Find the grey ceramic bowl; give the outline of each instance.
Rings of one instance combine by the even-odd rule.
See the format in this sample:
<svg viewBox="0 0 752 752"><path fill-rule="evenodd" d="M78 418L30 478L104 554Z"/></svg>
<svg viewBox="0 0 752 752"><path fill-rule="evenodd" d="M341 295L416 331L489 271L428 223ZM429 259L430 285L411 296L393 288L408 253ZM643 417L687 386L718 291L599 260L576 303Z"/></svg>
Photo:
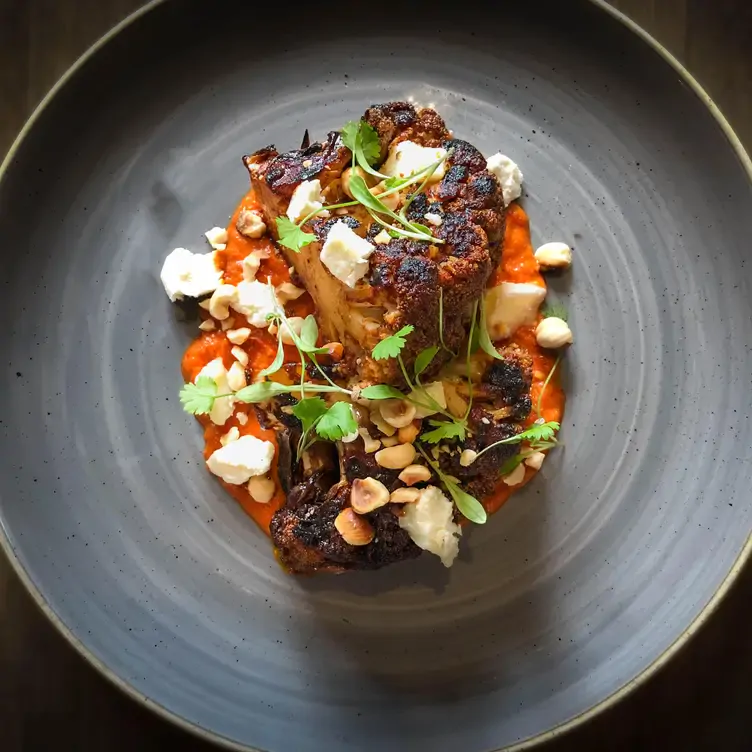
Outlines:
<svg viewBox="0 0 752 752"><path fill-rule="evenodd" d="M467 1L459 13L432 3L410 3L390 25L281 10L274 22L257 25L244 3L173 1L131 19L76 66L37 112L4 165L0 189L2 368L0 440L2 542L22 579L71 642L118 685L171 719L228 746L283 752L335 752L353 748L480 752L543 738L588 716L649 674L681 645L717 602L748 554L752 512L749 490L751 305L749 249L752 227L750 163L713 104L678 66L628 24L589 2L518 4L513 13ZM156 277L163 256L177 244L202 249L204 229L225 222L248 182L239 156L272 141L292 148L306 127L317 136L358 114L371 102L408 97L437 106L456 132L490 153L502 148L524 169L534 242L560 238L575 246L575 270L553 287L569 306L576 342L565 363L569 400L563 432L566 447L552 455L538 478L485 526L468 534L460 560L449 573L430 557L372 574L300 580L284 575L272 558L269 542L203 469L200 430L178 404L179 356L195 329L179 321Z"/></svg>

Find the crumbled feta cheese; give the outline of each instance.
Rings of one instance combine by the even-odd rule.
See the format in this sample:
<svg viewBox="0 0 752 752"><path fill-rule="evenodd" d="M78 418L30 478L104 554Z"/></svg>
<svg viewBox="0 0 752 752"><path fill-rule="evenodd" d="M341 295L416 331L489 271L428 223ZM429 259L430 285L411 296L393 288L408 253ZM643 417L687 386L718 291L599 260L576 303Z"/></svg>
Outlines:
<svg viewBox="0 0 752 752"><path fill-rule="evenodd" d="M424 147L412 141L402 141L391 149L386 161L381 167L380 172L385 175L390 176L407 177L427 167L440 159L446 157L447 151L442 148ZM440 181L446 173L446 160L443 160L438 166L429 179L428 184Z"/></svg>
<svg viewBox="0 0 752 752"><path fill-rule="evenodd" d="M223 364L222 358L219 357L209 362L197 375L196 382L200 377L207 376L213 380L217 386L217 394L228 394L231 390L228 383L228 373ZM223 425L231 416L233 412L235 399L231 397L222 397L214 400L213 407L209 414L211 421L217 425Z"/></svg>
<svg viewBox="0 0 752 752"><path fill-rule="evenodd" d="M486 291L485 299L486 315L489 334L492 340L496 340L509 337L522 325L535 323L539 308L546 295L546 288L530 283L516 283L504 282Z"/></svg>
<svg viewBox="0 0 752 752"><path fill-rule="evenodd" d="M572 265L572 252L570 248L566 243L560 242L550 242L542 245L536 250L534 255L542 270L555 269L565 269Z"/></svg>
<svg viewBox="0 0 752 752"><path fill-rule="evenodd" d="M354 288L357 281L363 277L368 271L368 259L375 249L373 245L359 236L343 221L337 221L330 229L320 255L321 261L334 276L350 288Z"/></svg>
<svg viewBox="0 0 752 752"><path fill-rule="evenodd" d="M242 281L237 286L237 297L231 304L236 311L246 316L252 326L259 328L267 328L269 323L266 318L270 314L277 313L281 310L275 295L274 289L271 285L256 280L252 281Z"/></svg>
<svg viewBox="0 0 752 752"><path fill-rule="evenodd" d="M383 228L372 240L377 244L384 245L390 243L392 239L387 230Z"/></svg>
<svg viewBox="0 0 752 752"><path fill-rule="evenodd" d="M421 548L439 556L444 566L450 567L459 552L459 538L462 533L461 528L453 521L454 505L436 486L429 486L421 491L417 501L405 505L403 514L398 519L400 527L406 530L413 541Z"/></svg>
<svg viewBox="0 0 752 752"><path fill-rule="evenodd" d="M236 360L230 367L227 372L227 379L230 389L234 392L238 391L244 388L247 384L245 373L245 366L240 362Z"/></svg>
<svg viewBox="0 0 752 752"><path fill-rule="evenodd" d="M251 435L246 435L216 450L208 459L206 463L210 471L223 479L226 483L239 485L248 482L252 476L263 475L269 471L275 452L274 445L268 441L263 441Z"/></svg>
<svg viewBox="0 0 752 752"><path fill-rule="evenodd" d="M521 462L513 471L503 478L505 484L511 487L521 484L524 480L525 476L525 465Z"/></svg>
<svg viewBox="0 0 752 752"><path fill-rule="evenodd" d="M215 265L215 253L201 254L195 254L184 248L176 248L168 255L163 264L160 276L162 283L169 298L173 302L188 297L197 297L214 292L221 283L222 272Z"/></svg>
<svg viewBox="0 0 752 752"><path fill-rule="evenodd" d="M424 216L425 221L434 226L438 227L443 223L443 219L441 215L431 212L427 212Z"/></svg>
<svg viewBox="0 0 752 752"><path fill-rule="evenodd" d="M424 418L436 413L438 409L433 406L432 400L438 403L441 409L446 409L447 405L443 383L440 381L436 381L430 383L419 389L414 390L408 395L408 399L425 405L425 407L416 405L415 418Z"/></svg>
<svg viewBox="0 0 752 752"><path fill-rule="evenodd" d="M502 188L504 202L507 206L521 195L521 188L524 177L517 164L509 158L499 152L491 156L487 161L487 169L498 178Z"/></svg>
<svg viewBox="0 0 752 752"><path fill-rule="evenodd" d="M528 457L523 461L526 465L536 470L540 469L544 460L546 456L544 452L535 452Z"/></svg>
<svg viewBox="0 0 752 752"><path fill-rule="evenodd" d="M287 217L292 221L296 223L313 212L322 208L321 185L319 179L308 181L303 181L295 190L292 195L287 212Z"/></svg>
<svg viewBox="0 0 752 752"><path fill-rule="evenodd" d="M205 236L214 250L225 250L228 239L228 234L226 229L216 226L205 232Z"/></svg>

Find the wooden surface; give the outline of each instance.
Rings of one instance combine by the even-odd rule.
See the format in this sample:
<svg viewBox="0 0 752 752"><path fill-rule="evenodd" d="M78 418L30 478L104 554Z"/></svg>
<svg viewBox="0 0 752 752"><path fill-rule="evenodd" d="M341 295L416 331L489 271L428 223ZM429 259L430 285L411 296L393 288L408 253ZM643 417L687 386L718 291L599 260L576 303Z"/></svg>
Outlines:
<svg viewBox="0 0 752 752"><path fill-rule="evenodd" d="M213 748L166 724L115 690L80 658L43 618L0 555L0 748L6 752L61 750L126 752L176 750L183 752L209 752ZM732 752L752 749L752 644L749 625L752 618L752 571L749 567L725 602L693 642L670 665L622 703L571 734L546 746L545 752L661 750L715 750ZM141 4L140 0L0 0L0 153L4 153L36 103L64 71L102 33ZM752 152L752 0L618 0L613 3L660 40L703 84Z"/></svg>

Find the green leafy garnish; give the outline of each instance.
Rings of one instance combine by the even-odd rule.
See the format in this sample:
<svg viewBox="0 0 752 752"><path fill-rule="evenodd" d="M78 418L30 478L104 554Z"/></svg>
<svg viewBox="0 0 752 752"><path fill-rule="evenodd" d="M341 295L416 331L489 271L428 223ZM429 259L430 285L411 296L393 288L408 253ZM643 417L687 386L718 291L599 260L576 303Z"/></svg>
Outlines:
<svg viewBox="0 0 752 752"><path fill-rule="evenodd" d="M356 158L361 157L369 166L378 161L380 154L380 143L378 135L375 129L363 120L357 121L349 121L342 129L341 134L344 145L353 152Z"/></svg>
<svg viewBox="0 0 752 752"><path fill-rule="evenodd" d="M375 400L396 399L405 399L407 396L395 388L387 385L375 385L366 387L360 391L360 396L365 399Z"/></svg>
<svg viewBox="0 0 752 752"><path fill-rule="evenodd" d="M297 344L303 353L314 354L327 352L327 347L319 347L315 344L318 338L318 326L315 317L310 313L305 319L301 328L300 338L290 329L293 340L298 340Z"/></svg>
<svg viewBox="0 0 752 752"><path fill-rule="evenodd" d="M437 475L447 490L454 501L458 509L468 520L477 524L484 524L487 520L487 514L485 509L481 503L475 498L460 488L456 479L443 472L437 462L433 461L419 445L418 450Z"/></svg>
<svg viewBox="0 0 752 752"><path fill-rule="evenodd" d="M543 423L535 423L525 430L514 436L500 441L499 444L511 444L527 442L532 445L541 442L548 442L554 437L556 432L560 429L560 425L556 420Z"/></svg>
<svg viewBox="0 0 752 752"><path fill-rule="evenodd" d="M304 432L309 431L315 424L327 411L328 407L326 402L321 397L314 397L304 399L296 403L292 408L292 412L301 422Z"/></svg>
<svg viewBox="0 0 752 752"><path fill-rule="evenodd" d="M414 373L417 380L431 363L438 352L440 348L437 346L432 346L425 349L418 354L415 360L414 367Z"/></svg>
<svg viewBox="0 0 752 752"><path fill-rule="evenodd" d="M458 421L452 422L429 420L429 423L434 427L431 431L421 434L420 440L432 444L436 444L443 440L454 439L464 440L466 433L466 428L464 423Z"/></svg>
<svg viewBox="0 0 752 752"><path fill-rule="evenodd" d="M481 349L487 354L493 358L502 360L502 356L498 352L491 339L488 330L485 305L485 298L483 295L480 300L480 320L478 330L478 341Z"/></svg>
<svg viewBox="0 0 752 752"><path fill-rule="evenodd" d="M321 416L316 424L316 433L323 438L332 441L337 441L347 435L357 431L358 425L353 412L352 407L348 402L336 402Z"/></svg>
<svg viewBox="0 0 752 752"><path fill-rule="evenodd" d="M252 384L236 392L234 396L237 400L248 403L258 403L267 401L276 396L283 394L287 394L298 393L302 391L318 393L331 392L336 392L350 394L349 391L337 386L306 383L302 388L300 384L290 385L281 384L273 381L267 381Z"/></svg>
<svg viewBox="0 0 752 752"><path fill-rule="evenodd" d="M505 461L500 468L499 474L502 478L512 473L524 460L531 453L518 453Z"/></svg>
<svg viewBox="0 0 752 752"><path fill-rule="evenodd" d="M301 248L315 241L316 237L314 234L307 232L299 225L293 222L287 216L279 216L276 220L278 238L278 242L292 251L299 252Z"/></svg>
<svg viewBox="0 0 752 752"><path fill-rule="evenodd" d="M284 360L284 347L281 336L278 335L278 347L276 355L272 363L257 374L257 378L263 378L279 371L283 364Z"/></svg>
<svg viewBox="0 0 752 752"><path fill-rule="evenodd" d="M394 334L380 341L372 350L372 357L376 360L382 360L390 358L396 358L400 353L406 344L405 337L414 331L413 325L406 325Z"/></svg>
<svg viewBox="0 0 752 752"><path fill-rule="evenodd" d="M208 376L200 376L195 383L186 383L180 392L180 400L185 411L192 414L199 415L208 413L212 410L214 403L218 396L217 394L218 388L215 380Z"/></svg>
<svg viewBox="0 0 752 752"><path fill-rule="evenodd" d="M543 396L561 360L561 354L558 354L555 361L544 382L541 388L536 407L536 412L540 421L542 418L542 402Z"/></svg>
<svg viewBox="0 0 752 752"><path fill-rule="evenodd" d="M561 303L554 302L543 307L540 314L545 318L556 317L566 321L568 320L568 312L565 306Z"/></svg>

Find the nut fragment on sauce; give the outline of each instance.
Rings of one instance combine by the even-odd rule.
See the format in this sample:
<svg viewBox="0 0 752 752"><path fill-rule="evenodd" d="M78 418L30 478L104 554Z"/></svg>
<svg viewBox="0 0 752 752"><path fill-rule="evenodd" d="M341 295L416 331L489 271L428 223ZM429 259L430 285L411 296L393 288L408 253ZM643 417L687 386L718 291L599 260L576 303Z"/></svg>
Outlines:
<svg viewBox="0 0 752 752"><path fill-rule="evenodd" d="M339 513L334 522L334 526L346 543L355 546L367 545L374 539L374 529L366 519L360 516L351 508L346 508Z"/></svg>

